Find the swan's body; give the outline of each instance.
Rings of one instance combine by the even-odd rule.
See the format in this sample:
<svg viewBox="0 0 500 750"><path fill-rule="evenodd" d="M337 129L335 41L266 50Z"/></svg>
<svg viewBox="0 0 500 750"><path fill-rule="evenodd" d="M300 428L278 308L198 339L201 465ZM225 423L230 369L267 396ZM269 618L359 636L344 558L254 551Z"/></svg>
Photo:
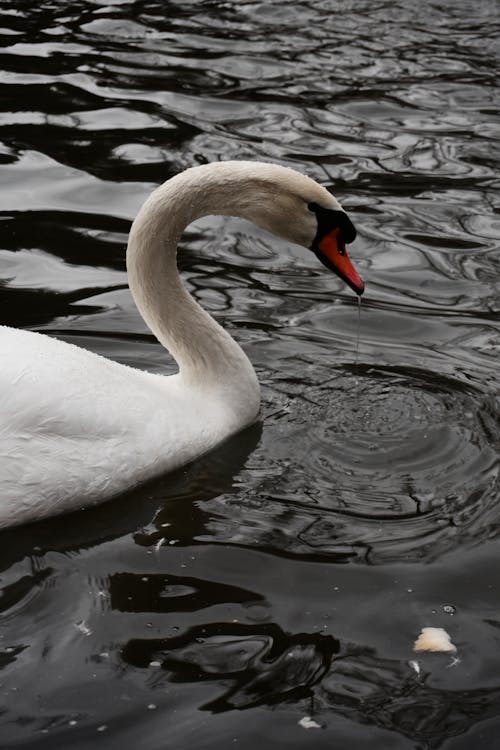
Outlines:
<svg viewBox="0 0 500 750"><path fill-rule="evenodd" d="M172 353L180 368L175 376L154 375L130 368L53 338L32 332L0 326L0 528L27 522L101 502L133 486L190 461L255 420L259 410L259 386L253 367L239 346L191 297L182 285L176 266L176 245L185 227L199 216L216 213L241 216L285 238L310 248L317 234L319 220L306 205L313 204L334 215L342 211L335 198L309 178L282 167L250 162L225 162L189 169L156 189L143 206L132 226L127 253L127 264L131 291L142 316L160 342Z"/></svg>

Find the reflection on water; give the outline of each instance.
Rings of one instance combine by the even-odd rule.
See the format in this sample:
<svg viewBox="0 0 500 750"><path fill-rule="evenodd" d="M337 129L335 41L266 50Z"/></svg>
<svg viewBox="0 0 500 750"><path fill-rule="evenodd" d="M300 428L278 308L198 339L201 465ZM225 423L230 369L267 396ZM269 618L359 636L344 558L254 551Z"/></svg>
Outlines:
<svg viewBox="0 0 500 750"><path fill-rule="evenodd" d="M252 748L265 737L269 747L360 748L495 748L500 725L497 576L500 518L498 360L500 349L498 19L495 1L440 3L326 1L222 3L82 0L69 4L7 0L0 9L0 219L0 322L46 332L136 367L172 373L174 365L148 332L132 303L126 283L124 248L131 219L153 186L191 164L230 158L266 159L303 170L333 190L354 219L359 234L351 253L367 284L356 351L358 317L354 295L305 253L237 220L207 217L187 230L179 261L191 293L240 340L257 368L263 388L263 422L180 472L96 510L5 533L0 554L2 631L0 645L1 736L5 747L137 747ZM458 646L458 663L445 656L413 658L412 641L424 625L444 627ZM297 724L309 715L322 729Z"/></svg>

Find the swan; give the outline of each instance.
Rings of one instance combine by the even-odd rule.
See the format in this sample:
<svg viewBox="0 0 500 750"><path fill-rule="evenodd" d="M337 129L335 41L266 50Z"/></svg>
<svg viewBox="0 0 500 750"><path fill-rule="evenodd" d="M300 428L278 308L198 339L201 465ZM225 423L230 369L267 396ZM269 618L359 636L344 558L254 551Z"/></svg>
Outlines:
<svg viewBox="0 0 500 750"><path fill-rule="evenodd" d="M165 182L148 197L131 226L127 250L127 267L130 292L147 326L177 361L178 373L166 376L144 372L107 359L76 346L39 333L0 326L0 529L92 506L192 460L256 420L260 405L260 391L255 371L240 346L185 290L176 267L177 244L186 226L203 215L218 214L242 217L286 240L312 250L325 265L339 275L359 296L365 288L346 252L345 244L355 239L355 229L339 203L323 186L292 169L260 162L228 161L192 167Z"/></svg>

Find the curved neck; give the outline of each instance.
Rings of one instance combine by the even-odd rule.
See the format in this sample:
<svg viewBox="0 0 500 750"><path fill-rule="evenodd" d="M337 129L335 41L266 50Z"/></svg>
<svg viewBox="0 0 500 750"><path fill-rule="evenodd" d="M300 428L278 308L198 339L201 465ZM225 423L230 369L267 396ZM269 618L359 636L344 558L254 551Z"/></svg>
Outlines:
<svg viewBox="0 0 500 750"><path fill-rule="evenodd" d="M251 199L250 191L245 190L248 175L243 163L238 163L238 169L226 162L193 168L171 179L155 190L143 205L131 228L127 252L127 267L131 292L142 317L163 346L168 349L177 362L182 379L203 386L216 384L220 386L242 378L257 383L253 367L237 343L195 301L184 287L179 276L176 259L177 244L186 226L199 217L209 214L238 215L253 218L246 206Z"/></svg>

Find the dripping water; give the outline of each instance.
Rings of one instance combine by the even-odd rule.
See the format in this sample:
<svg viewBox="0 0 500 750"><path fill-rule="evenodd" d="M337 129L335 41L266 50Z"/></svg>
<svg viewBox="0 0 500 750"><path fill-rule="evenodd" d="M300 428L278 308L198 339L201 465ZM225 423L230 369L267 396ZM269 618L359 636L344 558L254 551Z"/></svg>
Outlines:
<svg viewBox="0 0 500 750"><path fill-rule="evenodd" d="M361 296L359 295L357 296L358 316L357 324L356 343L355 354L354 367L356 379L357 384L359 381L358 377L359 373L358 363L359 357L360 333L361 315Z"/></svg>
<svg viewBox="0 0 500 750"><path fill-rule="evenodd" d="M353 411L358 412L360 407L360 383L359 360L360 333L361 317L361 296L357 295L357 299L358 313L355 350L354 365L354 387L353 391L354 399Z"/></svg>

